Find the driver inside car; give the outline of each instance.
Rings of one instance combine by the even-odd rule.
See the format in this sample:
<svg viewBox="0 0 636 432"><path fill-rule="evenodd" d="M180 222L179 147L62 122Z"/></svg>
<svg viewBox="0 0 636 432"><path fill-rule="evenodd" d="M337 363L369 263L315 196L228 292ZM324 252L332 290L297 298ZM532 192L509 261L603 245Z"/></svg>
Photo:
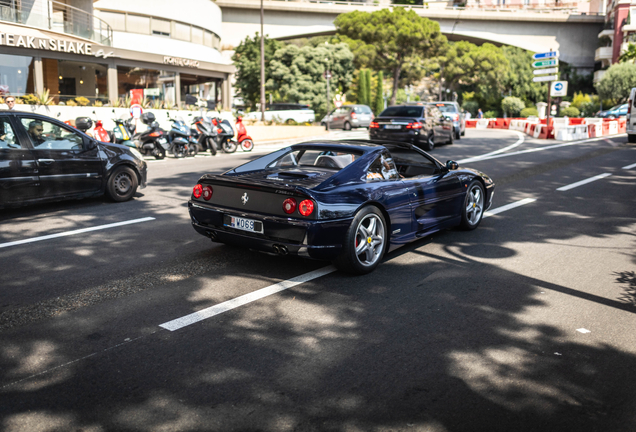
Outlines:
<svg viewBox="0 0 636 432"><path fill-rule="evenodd" d="M42 122L36 120L29 123L28 133L34 145L34 146L38 146L44 143L46 140L42 135L44 130Z"/></svg>

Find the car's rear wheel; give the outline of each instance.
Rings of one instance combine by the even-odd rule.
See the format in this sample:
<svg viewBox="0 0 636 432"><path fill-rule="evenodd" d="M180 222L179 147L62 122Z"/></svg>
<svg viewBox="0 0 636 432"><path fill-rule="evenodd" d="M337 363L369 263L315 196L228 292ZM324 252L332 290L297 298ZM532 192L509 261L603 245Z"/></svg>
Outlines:
<svg viewBox="0 0 636 432"><path fill-rule="evenodd" d="M351 124L349 122L345 122L343 128L348 131L352 129Z"/></svg>
<svg viewBox="0 0 636 432"><path fill-rule="evenodd" d="M374 270L379 264L385 252L388 243L386 233L386 223L384 217L379 209L373 206L367 206L359 211L354 218L345 236L342 252L334 263L341 271L354 274L366 274Z"/></svg>
<svg viewBox="0 0 636 432"><path fill-rule="evenodd" d="M108 196L114 201L121 202L126 201L132 198L136 191L138 186L138 181L136 173L130 167L118 167L114 171L108 179L106 191Z"/></svg>
<svg viewBox="0 0 636 432"><path fill-rule="evenodd" d="M428 136L426 141L424 145L424 148L426 151L430 151L434 149L435 145L434 139L434 135L431 131Z"/></svg>
<svg viewBox="0 0 636 432"><path fill-rule="evenodd" d="M459 129L458 129L455 134L455 138L456 140L460 140L461 139L461 135L462 135Z"/></svg>
<svg viewBox="0 0 636 432"><path fill-rule="evenodd" d="M469 185L462 211L461 227L466 230L472 230L478 227L483 217L485 199L485 195L483 185L478 180L474 180Z"/></svg>
<svg viewBox="0 0 636 432"><path fill-rule="evenodd" d="M452 145L454 141L454 138L456 133L454 127L451 130L451 132L448 141L446 143L450 145Z"/></svg>

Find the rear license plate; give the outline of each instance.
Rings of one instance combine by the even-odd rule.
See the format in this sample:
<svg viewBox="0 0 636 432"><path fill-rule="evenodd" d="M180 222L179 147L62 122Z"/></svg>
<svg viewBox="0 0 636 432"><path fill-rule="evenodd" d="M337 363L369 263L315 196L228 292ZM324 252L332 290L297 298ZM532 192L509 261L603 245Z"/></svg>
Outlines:
<svg viewBox="0 0 636 432"><path fill-rule="evenodd" d="M263 226L262 222L244 218L236 217L225 215L224 218L224 225L233 228L250 232L263 233Z"/></svg>
<svg viewBox="0 0 636 432"><path fill-rule="evenodd" d="M401 129L401 125L385 125L385 129Z"/></svg>

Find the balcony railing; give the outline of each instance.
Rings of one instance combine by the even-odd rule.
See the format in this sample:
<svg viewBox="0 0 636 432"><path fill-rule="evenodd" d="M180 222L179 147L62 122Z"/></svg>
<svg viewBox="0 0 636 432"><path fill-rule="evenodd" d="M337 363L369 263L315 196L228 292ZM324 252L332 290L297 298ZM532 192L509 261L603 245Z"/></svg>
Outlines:
<svg viewBox="0 0 636 432"><path fill-rule="evenodd" d="M606 72L606 70L599 70L594 72L593 81L595 83L601 80L601 79Z"/></svg>
<svg viewBox="0 0 636 432"><path fill-rule="evenodd" d="M22 10L18 7L9 5L5 2L0 1L0 21L4 21L22 24L38 28L61 32L92 40L100 44L110 46L112 42L113 30L107 23L85 11L57 1L48 0L35 2L30 10Z"/></svg>
<svg viewBox="0 0 636 432"><path fill-rule="evenodd" d="M595 61L607 60L611 60L613 56L613 47L601 47L596 49L595 54Z"/></svg>

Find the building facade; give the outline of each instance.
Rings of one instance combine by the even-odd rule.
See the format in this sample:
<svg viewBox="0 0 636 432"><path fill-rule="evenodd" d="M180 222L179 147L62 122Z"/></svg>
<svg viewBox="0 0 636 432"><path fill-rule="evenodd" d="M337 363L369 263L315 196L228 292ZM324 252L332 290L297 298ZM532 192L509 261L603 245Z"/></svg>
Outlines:
<svg viewBox="0 0 636 432"><path fill-rule="evenodd" d="M595 52L595 59L596 63L594 75L594 82L598 82L604 74L606 69L613 64L618 62L621 55L626 51L629 44L636 43L636 0L607 0L606 7L606 16L604 29L598 34L599 42L599 46ZM632 15L634 18L634 23L632 23Z"/></svg>
<svg viewBox="0 0 636 432"><path fill-rule="evenodd" d="M93 103L116 104L128 98L162 102L172 106L195 101L207 101L210 105L231 106L231 76L235 70L231 62L224 60L220 52L221 26L221 9L209 0L139 0L131 1L109 0L68 0L64 2L48 0L0 0L0 95L10 94L19 97L29 94L40 94L47 89L56 103L67 102L82 96Z"/></svg>

